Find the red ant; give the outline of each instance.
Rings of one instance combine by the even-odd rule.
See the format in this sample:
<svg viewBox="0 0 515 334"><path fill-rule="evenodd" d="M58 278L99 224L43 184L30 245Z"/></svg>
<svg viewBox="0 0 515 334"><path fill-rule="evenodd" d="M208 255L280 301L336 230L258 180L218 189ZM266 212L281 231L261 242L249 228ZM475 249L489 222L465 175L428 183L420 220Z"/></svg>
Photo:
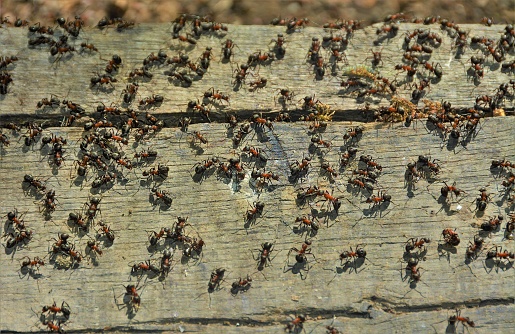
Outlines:
<svg viewBox="0 0 515 334"><path fill-rule="evenodd" d="M357 151L357 149L352 147L348 149L346 150L348 151L343 152L339 160L340 167L344 168L349 164L351 160L355 158Z"/></svg>
<svg viewBox="0 0 515 334"><path fill-rule="evenodd" d="M408 76L411 77L415 75L417 71L417 69L408 65L398 64L399 65L395 65L395 70L401 70L406 71Z"/></svg>
<svg viewBox="0 0 515 334"><path fill-rule="evenodd" d="M267 265L271 264L272 259L270 257L271 253L273 250L273 244L269 242L266 242L261 245L261 250L259 250L259 255L256 259L253 254L254 261L258 261L257 268L260 271L264 269Z"/></svg>
<svg viewBox="0 0 515 334"><path fill-rule="evenodd" d="M182 35L177 34L179 33L174 33L172 36L173 39L179 39L179 41L184 42L186 42L190 44L195 45L197 44L197 41L191 37L193 37L194 36L190 34Z"/></svg>
<svg viewBox="0 0 515 334"><path fill-rule="evenodd" d="M158 164L157 168L155 167L154 167L147 171L143 171L142 174L145 178L146 176L148 181L150 178L154 178L158 176L162 178L163 180L168 177L169 167L164 165Z"/></svg>
<svg viewBox="0 0 515 334"><path fill-rule="evenodd" d="M478 79L483 77L484 71L482 64L484 63L484 57L472 56L470 60L471 61L471 65L468 70L472 70L474 74L475 79Z"/></svg>
<svg viewBox="0 0 515 334"><path fill-rule="evenodd" d="M92 219L96 216L97 212L101 212L101 211L98 206L99 206L101 199L102 198L96 197L92 197L89 203L85 203L84 205L87 209L86 214L87 212L88 219Z"/></svg>
<svg viewBox="0 0 515 334"><path fill-rule="evenodd" d="M504 218L502 215L498 215L497 217L493 217L487 222L482 223L481 225L481 229L484 231L493 231L498 229L501 225Z"/></svg>
<svg viewBox="0 0 515 334"><path fill-rule="evenodd" d="M476 210L481 211L479 212L485 211L487 205L490 201L490 196L487 192L486 194L486 188L482 187L479 191L480 191L480 195L476 200Z"/></svg>
<svg viewBox="0 0 515 334"><path fill-rule="evenodd" d="M359 140L359 138L362 134L364 130L365 129L361 126L358 126L358 127L347 129L347 132L343 135L343 139L347 141L347 140L351 139L352 140Z"/></svg>
<svg viewBox="0 0 515 334"><path fill-rule="evenodd" d="M101 236L101 234L102 232L105 236L111 243L114 242L115 236L115 235L110 226L105 223L101 221L97 224L101 227L100 228L97 232L100 234L97 234L97 238Z"/></svg>
<svg viewBox="0 0 515 334"><path fill-rule="evenodd" d="M138 159L142 158L141 159L149 160L154 159L156 158L158 154L157 151L153 150L149 150L145 151L144 150L137 153L135 153L134 158Z"/></svg>
<svg viewBox="0 0 515 334"><path fill-rule="evenodd" d="M28 260L26 260L21 262L21 271L22 269L30 267L29 270L32 271L34 266L39 272L39 267L45 265L44 261L38 257L34 257L34 259L32 260L27 256L26 256L21 260L26 259Z"/></svg>
<svg viewBox="0 0 515 334"><path fill-rule="evenodd" d="M296 223L299 222L298 229L301 229L302 226L313 231L318 231L319 227L318 219L317 218L310 215L303 215L305 216L297 217L295 220Z"/></svg>
<svg viewBox="0 0 515 334"><path fill-rule="evenodd" d="M54 314L55 315L58 313L62 313L65 318L68 319L71 313L70 307L68 303L65 301L62 302L61 307L57 306L55 300L52 305L48 306L44 305L42 309L42 313L44 313L49 312Z"/></svg>
<svg viewBox="0 0 515 334"><path fill-rule="evenodd" d="M54 30L52 28L48 27L42 27L38 21L37 23L36 23L28 28L29 32L34 33L45 34L52 35L54 34Z"/></svg>
<svg viewBox="0 0 515 334"><path fill-rule="evenodd" d="M144 262L140 262L139 264L135 264L133 265L131 270L131 274L135 274L139 272L146 272L151 271L155 274L156 274L160 273L160 269L151 263L150 260L148 260Z"/></svg>
<svg viewBox="0 0 515 334"><path fill-rule="evenodd" d="M160 104L164 101L164 97L160 95L152 95L152 96L144 98L143 100L140 100L139 104L140 108L143 107L145 107L156 106Z"/></svg>
<svg viewBox="0 0 515 334"><path fill-rule="evenodd" d="M171 259L172 255L170 251L170 250L167 249L163 251L163 256L161 259L161 272L165 274L165 275L168 274L171 269Z"/></svg>
<svg viewBox="0 0 515 334"><path fill-rule="evenodd" d="M42 199L43 205L43 209L39 212L43 212L47 215L51 215L50 214L55 211L57 198L56 200L55 195L55 190L51 190L46 193L46 198Z"/></svg>
<svg viewBox="0 0 515 334"><path fill-rule="evenodd" d="M254 202L250 209L245 213L245 220L247 223L251 223L255 221L263 212L265 205L263 202L257 201L258 202Z"/></svg>
<svg viewBox="0 0 515 334"><path fill-rule="evenodd" d="M249 87L249 91L253 92L259 89L261 89L265 87L267 83L267 79L262 77L259 78L259 79L253 82L249 83L250 89Z"/></svg>
<svg viewBox="0 0 515 334"><path fill-rule="evenodd" d="M223 280L224 275L226 270L222 268L214 269L216 270L211 273L210 281L209 279L208 286L208 291L211 292L218 288L219 290L220 285Z"/></svg>
<svg viewBox="0 0 515 334"><path fill-rule="evenodd" d="M20 218L24 215L23 214L18 217L18 212L15 208L13 212L8 212L7 217L9 224L10 224L14 223L17 229L22 230L26 229L25 228L25 223L23 219Z"/></svg>
<svg viewBox="0 0 515 334"><path fill-rule="evenodd" d="M166 206L170 206L172 204L173 198L165 191L161 191L157 188L159 187L154 186L151 190L151 194L152 192L155 197L154 201L154 205L159 198Z"/></svg>
<svg viewBox="0 0 515 334"><path fill-rule="evenodd" d="M395 37L399 28L400 27L396 24L394 24L388 25L390 24L386 24L376 30L376 35L386 34L387 37Z"/></svg>
<svg viewBox="0 0 515 334"><path fill-rule="evenodd" d="M349 262L351 258L354 259L354 264L355 270L357 270L356 263L357 258L366 259L367 252L365 251L363 247L359 247L362 245L357 245L354 251L353 252L352 247L350 247L350 251L343 251L340 255L341 265L344 265L343 261L345 260L345 265Z"/></svg>
<svg viewBox="0 0 515 334"><path fill-rule="evenodd" d="M224 100L229 103L229 96L225 95L218 91L217 90L215 94L215 91L213 87L212 88L204 93L204 98L212 99L213 100L217 100L221 101Z"/></svg>
<svg viewBox="0 0 515 334"><path fill-rule="evenodd" d="M320 189L316 186L311 186L305 189L301 189L301 190L297 195L297 199L300 200L306 199L308 197L317 196L319 193Z"/></svg>
<svg viewBox="0 0 515 334"><path fill-rule="evenodd" d="M129 104L133 101L137 93L139 87L138 83L134 82L135 83L128 84L124 90L122 91L124 103Z"/></svg>
<svg viewBox="0 0 515 334"><path fill-rule="evenodd" d="M260 170L256 171L254 169L251 173L251 178L255 179L259 179L259 183L262 184L262 183L271 182L271 180L279 181L279 176L276 174L272 172L265 172L264 170Z"/></svg>
<svg viewBox="0 0 515 334"><path fill-rule="evenodd" d="M273 122L268 118L263 118L262 115L258 114L253 114L252 120L252 124L254 124L257 126L262 128L266 126L268 129L273 130Z"/></svg>
<svg viewBox="0 0 515 334"><path fill-rule="evenodd" d="M183 255L187 257L192 257L193 253L194 252L195 252L197 256L202 254L202 250L205 245L205 243L201 238L197 239L198 238L193 238L187 245L184 249L183 251Z"/></svg>
<svg viewBox="0 0 515 334"><path fill-rule="evenodd" d="M446 198L448 197L449 192L451 192L457 197L458 197L463 193L465 193L466 192L456 187L456 182L455 182L450 186L444 181L442 182L446 185L445 186L441 188L441 195Z"/></svg>
<svg viewBox="0 0 515 334"><path fill-rule="evenodd" d="M405 246L405 250L407 254L408 253L414 250L416 249L414 248L420 248L418 249L424 248L424 252L427 250L425 244L429 243L432 241L428 238L410 238L407 242Z"/></svg>
<svg viewBox="0 0 515 334"><path fill-rule="evenodd" d="M457 232L456 233L454 228L454 230L450 228L447 228L442 231L443 238L444 236L444 241L448 244L454 247L455 247L460 244L460 239Z"/></svg>
<svg viewBox="0 0 515 334"><path fill-rule="evenodd" d="M268 159L268 158L264 153L262 149L253 147L246 146L241 150L244 152L248 152L249 156L253 157L264 163L266 163Z"/></svg>
<svg viewBox="0 0 515 334"><path fill-rule="evenodd" d="M137 287L136 286L131 284L132 285L124 286L126 290L125 295L127 295L131 296L130 298L130 302L133 309L137 312L140 306L141 302L141 298L138 293L137 291Z"/></svg>
<svg viewBox="0 0 515 334"><path fill-rule="evenodd" d="M270 43L275 43L273 49L275 52L277 58L281 58L284 57L286 50L284 44L285 41L282 33L278 33L280 34L277 34L277 39L272 39Z"/></svg>
<svg viewBox="0 0 515 334"><path fill-rule="evenodd" d="M515 215L513 214L511 215L510 216L510 221L507 221L505 235L507 239L512 240L513 240L514 236L515 224Z"/></svg>
<svg viewBox="0 0 515 334"><path fill-rule="evenodd" d="M294 19L289 20L286 25L288 31L296 30L298 28L302 28L311 21L308 20L310 19L305 18L301 19L292 18Z"/></svg>
<svg viewBox="0 0 515 334"><path fill-rule="evenodd" d="M324 197L325 201L327 201L332 205L335 212L339 212L338 211L341 206L341 203L338 197L335 197L326 190L319 190L317 195L320 196Z"/></svg>
<svg viewBox="0 0 515 334"><path fill-rule="evenodd" d="M46 191L46 185L44 185L43 181L36 179L31 175L29 174L25 174L23 182L30 184L28 185L34 187L37 191L44 192Z"/></svg>
<svg viewBox="0 0 515 334"><path fill-rule="evenodd" d="M103 252L100 248L98 243L93 240L89 240L87 243L87 252L89 253L92 251L100 256L104 253Z"/></svg>
<svg viewBox="0 0 515 334"><path fill-rule="evenodd" d="M12 233L4 234L4 236L9 236L9 237L6 242L6 248L11 248L23 242L26 244L27 243L32 239L33 231L21 230L16 234Z"/></svg>
<svg viewBox="0 0 515 334"><path fill-rule="evenodd" d="M332 144L331 143L330 141L324 141L321 136L322 135L317 134L312 136L310 142L311 140L311 143L316 145L319 147L330 148Z"/></svg>
<svg viewBox="0 0 515 334"><path fill-rule="evenodd" d="M69 217L68 220L78 226L78 228L84 231L87 231L88 227L88 222L86 222L83 218L81 214L71 213L69 213Z"/></svg>
<svg viewBox="0 0 515 334"><path fill-rule="evenodd" d="M405 269L410 272L410 278L409 282L415 282L413 283L419 282L421 278L421 274L420 269L424 269L420 267L417 268L417 267L419 260L417 259L410 258Z"/></svg>
<svg viewBox="0 0 515 334"><path fill-rule="evenodd" d="M208 144L208 140L198 131L194 131L193 133L194 137L193 136L194 141L197 140L201 142L203 144Z"/></svg>
<svg viewBox="0 0 515 334"><path fill-rule="evenodd" d="M328 173L330 177L334 178L338 176L338 174L333 167L330 166L328 162L324 161L323 163L322 161L321 167L324 171L324 172Z"/></svg>
<svg viewBox="0 0 515 334"><path fill-rule="evenodd" d="M230 60L233 55L233 50L234 46L238 46L230 39L228 39L223 43L222 44L222 48L223 60L225 60L230 61Z"/></svg>
<svg viewBox="0 0 515 334"><path fill-rule="evenodd" d="M241 279L241 277L240 276L239 280L232 283L232 287L231 292L234 296L236 294L239 292L244 292L250 289L252 280L248 274L246 279Z"/></svg>
<svg viewBox="0 0 515 334"><path fill-rule="evenodd" d="M285 330L289 330L287 331L291 333L293 332L297 332L299 328L300 329L303 329L303 324L306 320L306 319L305 315L299 314L289 323L286 326Z"/></svg>
<svg viewBox="0 0 515 334"><path fill-rule="evenodd" d="M260 63L263 64L267 62L268 61L272 62L275 58L275 54L271 52L265 53L261 53L261 51L252 54L248 56L248 58L247 65L251 66L255 66Z"/></svg>
<svg viewBox="0 0 515 334"><path fill-rule="evenodd" d="M46 320L41 323L46 326L47 326L50 332L61 333L59 334L64 334L65 332L62 325L61 324L59 320L56 325L53 321L46 321Z"/></svg>
<svg viewBox="0 0 515 334"><path fill-rule="evenodd" d="M495 250L493 247L492 249L488 251L486 259L500 259L505 259L509 261L514 260L515 258L515 253L510 252L506 251L507 250L502 251L502 247L498 246L495 246Z"/></svg>
<svg viewBox="0 0 515 334"><path fill-rule="evenodd" d="M307 263L307 259L306 255L311 255L316 262L316 258L315 255L311 252L311 248L308 247L313 243L311 241L307 240L301 245L301 249L298 249L294 247L290 248L289 252L288 252L287 256L288 260L291 253L293 251L297 253L295 257L296 262L299 263Z"/></svg>
<svg viewBox="0 0 515 334"><path fill-rule="evenodd" d="M467 258L477 258L477 257L479 253L482 249L484 243L484 239L479 236L480 235L475 235L474 238L473 243L469 241L469 246L466 251L466 254Z"/></svg>
<svg viewBox="0 0 515 334"><path fill-rule="evenodd" d="M467 325L471 327L475 327L475 325L474 321L470 320L470 318L460 316L461 312L460 310L456 310L456 315L450 316L448 320L449 324L454 326L458 320L460 322L465 326Z"/></svg>

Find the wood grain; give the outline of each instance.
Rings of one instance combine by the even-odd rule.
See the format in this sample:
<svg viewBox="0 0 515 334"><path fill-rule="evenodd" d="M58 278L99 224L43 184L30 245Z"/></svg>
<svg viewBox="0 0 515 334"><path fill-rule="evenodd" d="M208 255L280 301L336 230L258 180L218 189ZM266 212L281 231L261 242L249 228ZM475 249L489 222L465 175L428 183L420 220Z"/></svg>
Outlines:
<svg viewBox="0 0 515 334"><path fill-rule="evenodd" d="M265 149L270 158L265 168L280 175L280 180L257 192L249 181L253 163L246 164L246 178L240 183L227 180L214 173L197 183L192 177L194 164L215 155L224 161L232 156L232 144L225 126L220 124L191 124L189 131L202 131L210 141L208 145L191 143L192 136L167 127L146 143L132 143L122 149L128 157L145 148L157 149L158 157L153 163L136 167L132 172L124 172L129 181L125 185L119 179L111 189L101 188L99 194L89 192L95 173L91 170L82 185L71 178L82 132L79 128L51 128L46 130L69 139L64 166L57 171L49 165L45 149L39 150L40 143L28 149L12 135L12 144L1 151L0 213L4 214L16 207L35 236L25 248L2 251L0 280L3 306L0 313L2 331L30 332L43 329L36 314L43 305L66 300L73 312L64 329L71 331L141 331L262 332L282 332L291 317L302 312L308 316L305 326L306 332L322 333L335 317L334 326L346 332L449 332L447 318L458 308L478 325L474 332L513 332L513 264L497 267L482 253L477 260L465 264L465 249L478 231L477 225L494 215L510 213L513 208L500 194L502 179L490 172L491 159L504 158L513 160L511 149L515 135L513 118L490 118L482 120L481 130L466 147L441 148L441 138L427 132L422 121L410 129L400 125L364 124L363 138L357 143L358 155L370 153L384 168L378 184L392 196L392 203L386 208L372 211L364 196L346 186L356 161L332 183L319 172L320 159L337 166L340 152L347 146L341 135L355 123L332 123L322 137L332 141L332 149L312 150L312 170L304 181L296 185L288 181L290 163L309 153L310 140L305 123L277 123L273 130L249 135L246 144ZM86 253L86 242L97 233L92 229L87 236L72 232L67 223L68 213L79 212L92 195L101 196L101 219L110 224L116 235L113 245L105 248L103 256L83 262L77 269L59 269L48 263L39 269L43 277L36 280L28 274L20 278L20 261L25 256L44 256L59 233L70 233L76 248ZM186 232L194 236L196 230L206 243L201 261L181 263L181 248L175 249L173 269L165 280L145 278L140 282L142 303L138 313L130 314L115 305L123 300L124 285L136 284L138 278L130 275L130 265L146 260L159 261L160 252L149 252L147 231L173 225L177 216L189 216ZM439 160L442 167L438 180L454 181L467 193L464 199L447 207L437 201L442 183L420 180L410 192L403 183L406 164L422 154ZM312 251L316 258L307 271L287 265L295 262L293 255L287 256L290 247L300 247L305 237L294 231L295 217L313 212L320 216L322 227L312 238ZM405 242L412 237L428 237L432 239L424 260L421 281L414 285L404 279L406 263L402 263ZM38 211L40 198L24 192L23 178L26 173L45 180L56 192L59 204L48 221ZM141 171L159 163L170 166L170 174L159 186L173 195L172 206L154 205L150 196L151 184L141 183ZM337 215L321 202L301 205L295 199L298 188L316 184L323 189L333 190L343 203ZM340 266L339 254L361 243L367 251L367 260L354 266ZM253 255L263 242L274 242L273 262L259 274ZM456 228L462 240L455 253L438 250L443 228ZM243 217L250 204L258 200L266 204L263 215L246 228ZM207 287L211 271L224 267L227 271L220 290L209 293ZM481 187L485 187L493 197L483 215L475 213L475 200ZM498 245L513 251L513 242L503 238L504 223L501 230L486 238L487 248ZM253 278L252 287L247 292L231 295L231 283L248 275ZM463 332L462 324L458 324L456 332Z"/></svg>

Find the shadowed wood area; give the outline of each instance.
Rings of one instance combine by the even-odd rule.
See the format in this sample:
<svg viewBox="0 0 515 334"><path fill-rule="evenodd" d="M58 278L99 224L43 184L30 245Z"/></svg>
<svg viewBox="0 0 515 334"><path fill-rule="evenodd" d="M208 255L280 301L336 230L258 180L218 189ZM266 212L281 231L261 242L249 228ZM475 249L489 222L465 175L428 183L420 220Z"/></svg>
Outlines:
<svg viewBox="0 0 515 334"><path fill-rule="evenodd" d="M390 105L391 91L358 98L358 93L339 87L344 73L363 65L371 72L372 50L382 52L382 62L373 70L397 83L397 95L410 99L413 88L405 74L394 69L402 60L405 33L423 27L440 34L443 42L426 61L442 66L442 80L433 80L423 99L448 102L465 116L480 95L496 96L498 108L513 112L513 87L501 99L499 87L514 77L490 56L485 62L484 77L474 80L470 74L470 56L485 53L473 45L459 54L447 34L436 25L401 24L396 37L383 39L375 47L377 25L355 31L345 51L348 64L329 65L320 79L306 58L313 37L322 38L331 33L315 27L288 34L284 27L228 26L228 33L202 35L193 45L172 39L169 25L138 24L128 30L85 28L76 39L67 41L78 51L57 61L47 47L27 45L32 35L24 28L0 28L1 56L20 58L5 67L13 80L6 95L0 95L0 124L42 122L42 133L33 136L38 126L16 132L3 127L0 154L0 211L4 224L0 260L1 332L44 332L59 324L68 332L266 332L325 333L328 325L348 333L406 332L427 333L481 332L510 333L514 331L513 238L507 228L514 207L513 149L515 129L514 117L477 118L470 113L454 129L446 119L444 132L438 131L437 122L414 119L409 127L399 123L370 123L377 108ZM129 72L142 66L149 53L167 52L167 59L186 55L196 64L207 46L213 48L210 66L202 78L193 76L190 88L165 74L173 65L161 63L149 68L152 78L138 80L139 88L132 104L123 102ZM252 117L255 112L272 117L285 110L296 120L310 112L302 107L304 96L313 96L336 113L326 129L314 136L315 122L270 122ZM252 67L244 85L234 86L234 72L254 51L268 52L279 33L285 34L286 56L267 64ZM130 107L139 112L139 122L157 126L142 134L129 127L127 143L115 127L83 129L87 121L135 122ZM123 59L112 86L91 86L91 78L101 75L114 53ZM472 35L498 39L504 26L460 25ZM84 108L80 118L72 122L61 100L74 101ZM221 46L229 37L236 44L232 61L222 61ZM377 181L355 182L357 167L378 174ZM162 95L163 102L155 107L139 108L139 101L151 95ZM229 101L213 102L203 96L210 89L230 96ZM208 106L210 120L188 107L189 100ZM503 220L491 232L481 230L481 225L502 214ZM251 92L248 84L262 76L268 79L266 87ZM120 107L120 115L103 116L96 108L103 103L106 108ZM60 102L38 109L37 102L53 96ZM290 102L280 98L279 91L286 88L296 93ZM54 302L71 314L41 310ZM342 156L353 147L358 151L345 167ZM224 123L228 114L235 115L240 123L234 127ZM176 127L185 115L194 120L187 128ZM234 142L245 123L249 131L236 146ZM99 52L81 50L81 43L93 43ZM149 120L145 110L164 121L164 125ZM330 63L330 48L322 47L321 55ZM414 83L429 73L420 67ZM466 256L474 241L482 248ZM292 176L292 167L308 170ZM317 188L313 197L298 195ZM513 61L513 53L506 53L504 62ZM255 148L265 159L251 156ZM491 168L495 158L504 166ZM459 129L460 137L454 138L452 130ZM447 186L447 199L440 191ZM407 243L416 249L406 252ZM460 242L450 236L457 232Z"/></svg>
<svg viewBox="0 0 515 334"><path fill-rule="evenodd" d="M64 165L57 170L49 165L46 152L15 142L2 150L1 212L5 213L16 208L34 234L27 246L6 249L2 254L2 300L9 303L9 308L2 308L2 329L23 332L43 329L36 314L43 305L67 301L72 312L65 328L72 331L109 330L163 330L212 331L282 331L291 315L306 314L306 331L323 332L335 316L334 326L349 332L406 331L443 332L448 325L446 320L458 308L478 325L477 331L511 332L515 324L509 315L513 310L513 262L486 260L486 252L496 244L512 251L514 242L504 237L505 223L496 233L480 233L485 239L485 249L476 260L465 262L468 243L479 231L478 225L495 215L507 215L514 207L503 195L502 177L490 169L491 159L509 158L515 129L512 118L487 118L476 137L456 154L441 145L441 139L427 132L420 121L415 128L367 124L357 145L359 155L370 155L384 168L377 183L392 196L391 204L373 209L365 200L370 193L355 191L346 183L357 165L357 159L331 183L319 168L319 158L337 167L342 147L348 147L341 136L352 124L331 123L323 136L332 142L331 149L313 149L304 123L276 124L273 131L265 130L250 133L245 144L262 148L269 157L264 170L279 174L279 179L256 190L251 179L253 162L245 160L245 180L238 182L212 170L206 172L202 180L197 179L192 166L214 155L225 162L233 148L224 125L212 124L191 125L189 131L202 131L210 141L207 145L192 142L192 136L175 129L164 129L149 142L122 148L128 158L148 147L159 153L155 161L136 166L109 187L90 188L96 174L92 169L85 178L75 178L74 164L82 131L72 128L52 128L45 130L68 139ZM75 268L61 268L46 255L60 233L68 233L75 249L86 255L87 240L95 240L100 219L110 225L116 237L112 244L101 238L102 256L89 255ZM160 240L156 247L150 247L147 232L173 226L178 216L187 217L186 235L199 236L206 242L200 259L182 257L183 244ZM141 276L139 282L141 306L137 312L128 312L124 302L124 285L137 284L139 275L131 275L131 265L149 260L157 266L166 247L173 251L173 267L166 277ZM410 191L405 185L406 164L421 155L429 155L440 162L441 172L433 183L421 178ZM412 238L431 238L424 256L420 258L421 280L409 283L404 250L407 239ZM27 173L45 181L48 188L55 189L58 204L47 220L38 209L43 197L22 182ZM68 220L69 212L79 212L92 196L100 196L100 211L88 233L74 229ZM150 195L151 182L142 181L141 172L159 163L170 167L168 178L156 183L173 198L170 206ZM301 203L296 200L296 192L309 185L330 190L342 203L338 213L318 198ZM296 184L289 182L289 164L307 154L312 150L312 167L306 178ZM458 202L452 197L449 205L439 197L443 180L456 183L467 194ZM290 247L300 247L307 236L312 241L308 264L295 265L294 252L287 257ZM319 231L304 231L296 229L295 217L309 214L319 217ZM366 258L341 264L338 254L360 244L366 251ZM24 256L45 258L45 263L34 276L19 268ZM274 243L270 265L258 270L256 258L263 242ZM455 248L445 248L441 235L444 228L456 228L462 242ZM244 214L256 200L265 203L263 214L252 223L245 222ZM475 211L475 199L483 186L492 198L484 213ZM218 268L226 269L224 279L214 291L208 292L210 273ZM249 290L231 294L231 284L248 275L253 279Z"/></svg>

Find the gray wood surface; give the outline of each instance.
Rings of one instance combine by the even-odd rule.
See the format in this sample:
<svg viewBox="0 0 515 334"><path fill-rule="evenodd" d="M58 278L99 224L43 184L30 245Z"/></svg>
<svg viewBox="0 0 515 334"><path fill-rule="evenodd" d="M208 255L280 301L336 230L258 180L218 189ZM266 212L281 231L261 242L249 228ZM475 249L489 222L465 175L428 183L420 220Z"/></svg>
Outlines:
<svg viewBox="0 0 515 334"><path fill-rule="evenodd" d="M141 185L133 173L128 173L129 183L117 184L102 193L101 219L111 224L116 236L114 244L104 249L103 256L85 262L76 269L56 269L50 264L40 267L42 278L19 277L19 261L25 256L44 256L58 233L70 233L77 248L84 253L86 241L96 233L81 236L72 232L66 222L68 213L79 211L90 195L91 174L82 189L69 180L77 148L76 143L67 150L65 164L56 174L37 148L24 150L20 141L2 150L1 212L5 214L14 207L25 214L25 222L34 232L33 240L24 248L1 254L2 302L7 305L1 312L3 330L34 331L42 328L35 313L43 305L66 300L73 313L65 326L69 331L118 330L178 330L210 332L281 332L291 316L302 313L308 316L305 326L307 332L323 332L335 316L334 326L346 332L443 332L449 329L446 319L458 308L477 324L476 332L513 332L513 269L511 264L498 268L486 260L484 251L476 261L464 265L466 246L478 231L477 225L494 215L507 213L514 208L498 194L502 181L490 172L490 159L505 157L513 160L511 147L515 132L512 118L490 118L482 121L482 129L470 143L457 154L445 147L441 150L441 138L428 133L421 122L414 128L366 123L358 154L371 154L385 169L378 182L392 197L392 205L372 213L364 196L349 192L346 184L350 171L343 172L333 185L334 195L345 198L337 216L321 203L312 203L313 209L328 219L312 239L312 250L316 257L309 271L288 271L287 254L290 247L299 247L304 238L292 230L296 216L311 213L310 205L299 206L295 200L296 188L318 184L321 189L332 189L328 180L319 174L318 154L335 166L343 143L341 135L351 124L331 123L323 137L334 142L329 152L314 152L313 168L305 181L297 185L288 182L288 164L308 153L307 123L276 124L273 132L266 131L260 136L249 135L247 144L265 149L271 157L265 168L280 175L280 180L257 193L249 183L250 165L244 181L239 184L218 179L214 173L198 184L192 178L192 165L213 155L226 159L231 156L232 145L224 125L208 124L191 125L189 131L202 130L210 140L199 155L198 146L188 143L192 138L176 129L164 129L149 143L125 149L127 157L149 145L159 153L156 163L170 165L170 176L159 186L174 195L170 208L151 204L148 184ZM180 263L180 250L176 251L174 268L164 281L149 278L141 281L141 308L134 315L116 307L114 295L121 304L125 285L138 282L131 274L129 264L150 259L157 262L161 254L150 255L146 231L172 225L177 216L189 216L187 233L197 233L207 242L200 263ZM452 211L459 203L452 203L447 213L437 201L440 184L420 180L412 193L404 187L405 164L421 154L428 154L441 161L442 171L439 180L455 181L467 193L459 211ZM411 237L428 237L432 239L424 260L421 281L415 285L403 280L405 263L401 263L405 241ZM56 192L59 204L49 221L44 219L33 196L23 194L22 180L26 172L45 180ZM338 257L341 251L366 243L367 261L358 264L357 274L352 266L342 269ZM272 265L258 274L251 251L267 241L275 243ZM462 241L455 254L438 251L442 228L457 228ZM243 216L249 204L257 200L263 201L266 206L262 217L246 229ZM480 187L486 187L493 199L482 216L474 212L474 202ZM211 272L217 268L228 269L220 289L208 294L207 285ZM248 274L253 278L252 287L244 293L230 295L231 283ZM514 243L503 238L503 228L486 239L487 248L500 244L511 251ZM82 131L76 129L50 128L57 135L63 135L73 144L80 139ZM148 165L133 169L138 176ZM456 331L464 332L460 323Z"/></svg>
<svg viewBox="0 0 515 334"><path fill-rule="evenodd" d="M282 107L277 101L279 89L287 88L296 93L294 104L286 107L296 117L304 96L313 95L336 111L335 120L364 120L363 115L352 111L361 110L366 102L376 105L388 105L388 96L371 96L362 101L357 101L355 95L344 94L340 86L342 75L345 71L360 66L371 66L372 57L371 50L382 51L383 63L375 69L383 76L401 83L407 79L404 72L394 70L395 65L402 63L403 46L405 34L421 27L439 34L442 39L442 45L434 50L428 62L442 65L443 77L439 83L433 83L425 98L436 101L447 100L455 107L468 108L473 107L475 96L490 94L501 84L513 77L500 71L500 64L494 62L491 56L486 60L484 77L478 85L467 73L471 56L484 53L476 46L466 48L461 56L453 46L453 40L437 25L401 24L396 37L389 39L382 39L380 45L374 46L373 42L378 40L376 29L382 25L377 24L355 32L345 52L349 64L339 63L335 75L331 75L331 65L326 70L324 80L315 80L313 68L305 59L313 37L321 38L331 33L320 28L308 27L299 32L287 34L284 27L264 26L228 26L228 33L224 35L214 34L201 37L195 46L171 38L171 27L165 24L137 24L134 28L120 33L113 29L102 31L95 28L85 28L76 40L70 39L69 44L80 50L80 44L84 42L95 44L100 53L85 51L63 56L62 60L54 63L55 57L51 57L47 47L29 47L27 43L30 36L25 29L5 28L0 30L0 42L3 46L2 56L17 55L20 60L10 67L14 81L8 94L2 97L2 104L9 115L19 119L29 117L42 120L53 120L57 125L62 121L63 110L56 108L36 111L36 103L45 97L50 99L50 94L79 103L85 108L88 114L98 117L94 112L98 103L122 105L121 95L127 84L128 73L134 69L142 67L144 59L152 52L165 51L170 57L185 53L195 63L207 46L211 47L214 58L204 78L193 82L192 86L187 88L168 80L164 72L170 69L169 65L154 67L151 71L154 76L150 81L139 80L139 93L137 100L156 94L164 96L164 104L155 111L171 124L176 124L180 112L185 112L189 101L198 99L202 101L203 93L212 88L230 96L230 104L222 104L212 110L212 119L225 120L225 112L235 112L246 117L255 112L278 112ZM286 56L269 65L256 67L252 71L256 78L251 76L247 81L256 80L259 75L269 80L265 88L256 92L248 92L248 85L235 90L233 83L233 72L239 64L245 63L251 53L259 51L265 52L273 47L272 39L276 39L278 33L283 33L286 40ZM122 57L123 65L116 76L118 80L110 93L90 87L90 78L102 72L114 53ZM462 29L469 31L469 36L483 36L497 40L504 29L503 25L486 26L461 24ZM232 62L221 62L221 44L230 37L236 45ZM401 96L409 97L413 89L403 85L397 89ZM330 60L330 48L323 48L321 53L327 64ZM506 61L514 60L512 54L506 54ZM506 109L513 108L512 101L507 101Z"/></svg>

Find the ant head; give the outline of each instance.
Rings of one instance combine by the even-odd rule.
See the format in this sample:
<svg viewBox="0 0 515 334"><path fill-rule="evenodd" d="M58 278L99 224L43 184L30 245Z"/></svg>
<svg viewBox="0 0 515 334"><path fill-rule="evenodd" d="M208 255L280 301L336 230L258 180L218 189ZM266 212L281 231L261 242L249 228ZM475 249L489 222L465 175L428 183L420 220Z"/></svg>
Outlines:
<svg viewBox="0 0 515 334"><path fill-rule="evenodd" d="M8 220L10 220L11 221L16 218L16 213L14 212L10 212L7 214Z"/></svg>
<svg viewBox="0 0 515 334"><path fill-rule="evenodd" d="M265 242L262 246L264 250L270 250L272 248L273 244L269 242Z"/></svg>

